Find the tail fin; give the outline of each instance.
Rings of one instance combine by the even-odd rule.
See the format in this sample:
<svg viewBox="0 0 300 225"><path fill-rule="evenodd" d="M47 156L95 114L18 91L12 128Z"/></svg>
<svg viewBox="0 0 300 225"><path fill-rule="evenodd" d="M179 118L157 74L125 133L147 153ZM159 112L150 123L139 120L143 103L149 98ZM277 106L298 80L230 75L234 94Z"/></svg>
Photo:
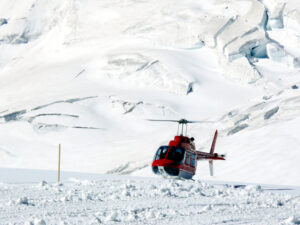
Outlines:
<svg viewBox="0 0 300 225"><path fill-rule="evenodd" d="M210 176L213 176L213 160L209 160L209 166L210 172Z"/></svg>
<svg viewBox="0 0 300 225"><path fill-rule="evenodd" d="M210 153L211 154L215 153L214 152L216 141L218 133L218 129L217 131L216 129L213 141L211 146Z"/></svg>

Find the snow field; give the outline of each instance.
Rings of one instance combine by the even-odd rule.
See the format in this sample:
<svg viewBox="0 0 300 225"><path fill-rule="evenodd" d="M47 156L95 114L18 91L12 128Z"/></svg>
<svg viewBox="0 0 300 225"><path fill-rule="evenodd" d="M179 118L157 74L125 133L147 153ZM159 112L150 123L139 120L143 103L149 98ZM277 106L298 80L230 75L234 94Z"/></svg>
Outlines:
<svg viewBox="0 0 300 225"><path fill-rule="evenodd" d="M300 205L299 195L291 195L284 192L284 188L275 192L269 190L267 186L263 187L259 185L236 185L210 184L199 181L173 180L110 176L99 176L98 180L79 180L74 178L65 183L56 184L43 181L39 183L23 184L0 184L0 224L32 224L36 225L51 224L180 224L184 223L191 224L216 224L220 223L237 224L298 224L300 217L299 213Z"/></svg>

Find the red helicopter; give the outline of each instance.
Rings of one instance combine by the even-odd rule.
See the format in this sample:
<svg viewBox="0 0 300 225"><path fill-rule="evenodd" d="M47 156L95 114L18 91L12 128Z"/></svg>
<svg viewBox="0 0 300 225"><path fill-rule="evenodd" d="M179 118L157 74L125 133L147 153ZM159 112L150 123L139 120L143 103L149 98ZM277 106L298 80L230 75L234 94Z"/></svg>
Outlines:
<svg viewBox="0 0 300 225"><path fill-rule="evenodd" d="M178 123L177 135L169 143L169 145L161 146L159 147L154 156L152 165L152 169L155 174L161 175L165 177L176 177L188 179L191 179L195 174L197 166L197 160L208 160L210 169L210 175L213 176L213 160L225 160L225 155L220 155L214 152L218 132L216 129L211 148L209 153L198 151L195 148L194 139L192 136L191 138L187 137L187 123L202 123L205 121L189 121L185 119L180 120L150 120L148 121L170 122L174 122ZM178 131L181 125L181 134L179 135ZM185 125L185 136L183 135L184 127Z"/></svg>

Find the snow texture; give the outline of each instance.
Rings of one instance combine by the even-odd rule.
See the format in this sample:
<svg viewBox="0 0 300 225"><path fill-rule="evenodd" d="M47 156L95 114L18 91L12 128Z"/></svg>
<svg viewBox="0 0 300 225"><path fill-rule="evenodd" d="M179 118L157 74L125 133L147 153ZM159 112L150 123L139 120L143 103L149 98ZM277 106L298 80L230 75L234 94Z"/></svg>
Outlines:
<svg viewBox="0 0 300 225"><path fill-rule="evenodd" d="M194 224L216 224L222 223L233 224L299 224L299 212L300 206L299 189L293 191L293 188L242 184L209 183L200 181L144 178L130 177L126 176L98 175L96 180L81 180L73 178L63 183L48 183L44 181L37 183L0 183L0 207L1 213L0 224L32 224L36 225L55 224L181 224L185 223ZM42 171L33 171L38 173L48 176ZM26 177L31 173L22 173ZM79 176L74 173L74 177Z"/></svg>

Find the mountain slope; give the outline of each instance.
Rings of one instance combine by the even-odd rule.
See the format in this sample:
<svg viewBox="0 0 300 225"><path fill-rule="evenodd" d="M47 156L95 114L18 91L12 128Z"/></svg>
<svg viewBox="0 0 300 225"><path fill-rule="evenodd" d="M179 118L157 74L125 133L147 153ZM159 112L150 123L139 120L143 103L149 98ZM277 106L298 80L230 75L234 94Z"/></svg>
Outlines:
<svg viewBox="0 0 300 225"><path fill-rule="evenodd" d="M300 7L298 1L256 1L252 0L238 1L209 1L196 3L190 0L174 4L171 0L155 1L94 1L59 1L31 0L26 2L5 0L0 3L0 123L0 161L2 167L55 169L58 142L62 144L62 165L65 170L92 172L111 172L152 174L149 167L154 151L161 144L165 144L174 134L177 125L149 123L146 118L183 118L215 121L215 123L191 128L191 133L196 139L197 148L208 149L214 129L219 128L221 136L217 144L218 151L228 153L227 161L216 165L216 179L222 179L268 183L284 183L292 185L299 185L297 161L300 157L297 133L299 84L299 13ZM199 163L199 177L208 178L207 165Z"/></svg>

